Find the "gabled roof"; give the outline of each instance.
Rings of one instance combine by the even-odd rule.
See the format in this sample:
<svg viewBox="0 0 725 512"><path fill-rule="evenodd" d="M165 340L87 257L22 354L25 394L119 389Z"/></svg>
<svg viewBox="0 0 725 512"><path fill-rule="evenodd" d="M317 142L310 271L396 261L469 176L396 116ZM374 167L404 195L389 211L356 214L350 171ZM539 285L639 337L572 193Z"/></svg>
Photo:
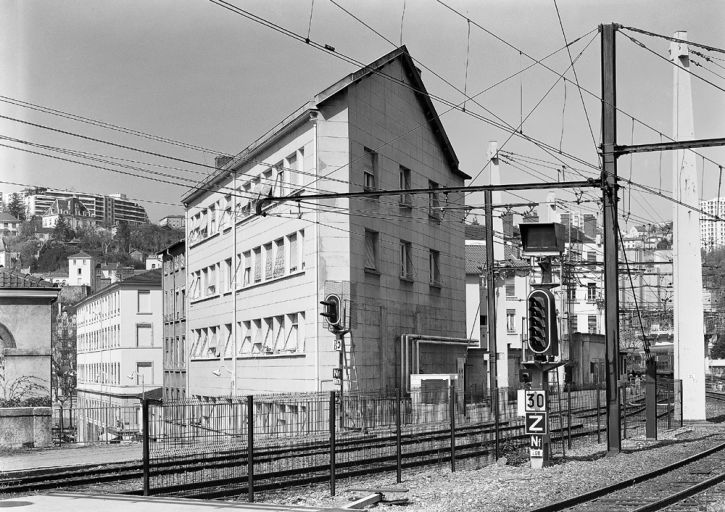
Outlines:
<svg viewBox="0 0 725 512"><path fill-rule="evenodd" d="M78 253L68 256L69 259L91 259L94 257L82 251L78 252Z"/></svg>
<svg viewBox="0 0 725 512"><path fill-rule="evenodd" d="M311 112L316 110L329 99L353 84L374 73L380 73L382 68L396 59L400 59L412 89L420 102L426 118L440 143L444 154L454 173L465 179L472 178L458 168L459 161L450 141L440 120L437 112L421 78L420 73L406 47L403 45L376 60L370 64L346 76L314 96L312 100L288 116L281 122L228 161L224 166L212 175L196 185L182 196L182 203L189 203L226 179L234 169L293 129L309 120ZM388 77L395 82L400 80L392 76Z"/></svg>
<svg viewBox="0 0 725 512"><path fill-rule="evenodd" d="M481 274L486 264L486 249L485 245L465 245L465 270L466 274Z"/></svg>
<svg viewBox="0 0 725 512"><path fill-rule="evenodd" d="M20 221L8 212L0 212L0 222L12 222L19 223Z"/></svg>
<svg viewBox="0 0 725 512"><path fill-rule="evenodd" d="M0 288L52 288L58 288L52 283L28 274L24 274L0 267Z"/></svg>

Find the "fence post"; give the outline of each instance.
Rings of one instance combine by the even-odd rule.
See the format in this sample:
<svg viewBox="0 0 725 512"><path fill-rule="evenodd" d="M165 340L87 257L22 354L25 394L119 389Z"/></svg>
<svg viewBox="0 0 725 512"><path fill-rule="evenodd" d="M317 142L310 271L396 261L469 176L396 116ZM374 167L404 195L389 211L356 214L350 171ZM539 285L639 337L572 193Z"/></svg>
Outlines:
<svg viewBox="0 0 725 512"><path fill-rule="evenodd" d="M149 400L144 398L141 400L142 404L142 426L143 430L142 435L142 441L143 445L142 449L143 463L143 496L150 496L150 454L149 439L150 435L149 430L150 425L149 418Z"/></svg>
<svg viewBox="0 0 725 512"><path fill-rule="evenodd" d="M455 451L456 447L455 434L455 384L452 380L450 385L449 402L450 430L451 456L451 471L455 473Z"/></svg>
<svg viewBox="0 0 725 512"><path fill-rule="evenodd" d="M59 406L60 419L59 428L59 446L62 446L63 440L63 429L64 425L63 414L63 407L61 403Z"/></svg>
<svg viewBox="0 0 725 512"><path fill-rule="evenodd" d="M253 503L254 501L254 406L253 395L247 395L247 458L248 502Z"/></svg>
<svg viewBox="0 0 725 512"><path fill-rule="evenodd" d="M397 483L402 483L402 451L401 432L402 428L401 421L401 390L399 387L396 394L397 395L396 404L396 442L397 470Z"/></svg>
<svg viewBox="0 0 725 512"><path fill-rule="evenodd" d="M601 443L601 431L600 410L601 405L600 401L601 399L600 396L600 389L598 384L596 390L596 406L597 428L597 444Z"/></svg>
<svg viewBox="0 0 725 512"><path fill-rule="evenodd" d="M497 461L499 458L499 439L500 435L499 428L499 405L498 388L491 390L494 409L495 421L495 460Z"/></svg>
<svg viewBox="0 0 725 512"><path fill-rule="evenodd" d="M567 434L568 438L567 443L568 449L571 450L572 448L571 424L571 383L569 383L567 387Z"/></svg>
<svg viewBox="0 0 725 512"><path fill-rule="evenodd" d="M621 411L623 423L623 439L627 439L627 387L622 385L622 389L620 394L622 402Z"/></svg>
<svg viewBox="0 0 725 512"><path fill-rule="evenodd" d="M336 393L334 390L330 392L329 407L329 420L330 442L330 488L331 496L335 496L335 476L336 472L335 463L335 435L336 397Z"/></svg>

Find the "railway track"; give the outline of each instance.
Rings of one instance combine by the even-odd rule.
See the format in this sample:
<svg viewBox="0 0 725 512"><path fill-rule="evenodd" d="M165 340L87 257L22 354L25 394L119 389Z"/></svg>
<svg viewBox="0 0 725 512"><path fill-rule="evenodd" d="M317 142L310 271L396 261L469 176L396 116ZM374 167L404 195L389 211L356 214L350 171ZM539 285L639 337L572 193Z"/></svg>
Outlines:
<svg viewBox="0 0 725 512"><path fill-rule="evenodd" d="M237 468L247 468L247 448L242 444L238 449L221 448L215 451L207 446L203 448L207 453L202 456L194 455L157 456L152 452L151 465L152 493L157 494L217 498L246 492L246 477L229 477ZM329 480L329 439L321 437L300 445L286 445L284 440L277 440L264 446L255 446L254 466L286 468L276 471L254 472L255 489L261 490ZM9 472L0 475L0 493L24 493L51 489L68 488L113 482L128 482L131 487L139 488L144 473L141 461ZM366 434L339 437L336 444L337 471L340 478L396 469L396 436L394 432ZM442 426L437 429L403 434L401 438L404 468L435 464L450 461L450 430ZM487 422L474 425L464 425L456 427L456 459L493 456L493 423ZM572 438L591 435L597 431L595 426L581 422L596 415L596 408L572 410ZM524 446L529 438L523 434L523 425L501 422L499 428L502 442L510 442L517 446ZM174 484L175 475L196 473L204 473L204 478L191 478L182 483ZM565 437L566 427L553 430L553 442L559 442ZM640 407L630 407L626 415L634 415L641 412ZM155 486L154 479L165 483ZM129 493L140 494L141 490L134 490Z"/></svg>
<svg viewBox="0 0 725 512"><path fill-rule="evenodd" d="M692 510L692 508L679 508L686 505L683 500L693 500L702 493L721 485L725 480L725 442L712 448L657 470L622 481L618 483L535 509L530 512L581 511L642 512L675 508L679 510Z"/></svg>
<svg viewBox="0 0 725 512"><path fill-rule="evenodd" d="M143 466L141 461L129 462L72 466L0 473L0 493L24 493L52 489L74 487L109 482L118 482L143 478ZM235 449L221 449L205 456L189 455L158 457L152 456L151 476L156 477L200 470L221 470L232 467L246 467L247 459L246 446ZM283 439L270 445L255 447L255 464L272 463L286 459L329 455L329 440L321 438L301 445L286 446ZM347 439L337 439L337 451L340 458L351 458L357 453L394 447L396 442L395 433L371 437L362 435ZM450 439L450 430L441 428L424 432L408 433L400 437L404 449L418 445L444 442ZM456 427L456 437L462 439L472 436L493 436L493 426L490 422L476 425ZM512 426L503 421L500 425L501 434L511 437L523 428L519 425ZM405 456L415 456L417 451L424 455L424 450L409 450Z"/></svg>

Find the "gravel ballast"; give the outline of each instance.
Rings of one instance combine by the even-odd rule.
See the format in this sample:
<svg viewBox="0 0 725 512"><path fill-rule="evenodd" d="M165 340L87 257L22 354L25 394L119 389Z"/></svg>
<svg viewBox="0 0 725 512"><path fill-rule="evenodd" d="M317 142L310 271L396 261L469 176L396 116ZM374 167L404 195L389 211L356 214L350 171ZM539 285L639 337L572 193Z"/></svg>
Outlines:
<svg viewBox="0 0 725 512"><path fill-rule="evenodd" d="M657 441L647 440L640 436L623 440L621 454L606 455L606 443L590 443L567 451L565 459L556 458L553 464L543 469L531 469L522 454L481 468L461 469L451 473L449 465L414 470L405 469L402 474L402 483L397 485L395 473L380 474L362 478L337 480L335 497L331 497L328 483L271 492L259 493L255 496L257 502L335 508L341 507L370 493L351 489L374 489L385 488L408 489L403 493L385 493L384 500L397 500L407 498L408 504L404 506L381 503L376 508L413 512L440 512L469 510L508 511L529 510L646 473L725 442L725 425L702 423L671 430L661 434ZM238 499L246 500L246 494Z"/></svg>

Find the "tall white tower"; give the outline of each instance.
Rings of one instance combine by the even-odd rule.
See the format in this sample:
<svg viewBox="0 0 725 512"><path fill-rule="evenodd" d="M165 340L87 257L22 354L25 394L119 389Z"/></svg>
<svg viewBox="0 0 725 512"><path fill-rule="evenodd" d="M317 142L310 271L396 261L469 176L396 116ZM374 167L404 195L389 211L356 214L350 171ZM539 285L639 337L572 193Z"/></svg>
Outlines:
<svg viewBox="0 0 725 512"><path fill-rule="evenodd" d="M700 216L698 211L680 205L686 204L695 206L699 205L695 154L690 150L679 150L674 153L673 168L673 198L681 203L674 205L673 220L674 236L673 255L674 319L674 377L682 381L683 420L689 421L706 420L705 393L705 372L701 261L700 248ZM672 42L670 48L670 58L675 65L673 73L673 138L678 141L694 139L694 127L688 44ZM687 32L675 32L674 38L687 40Z"/></svg>

